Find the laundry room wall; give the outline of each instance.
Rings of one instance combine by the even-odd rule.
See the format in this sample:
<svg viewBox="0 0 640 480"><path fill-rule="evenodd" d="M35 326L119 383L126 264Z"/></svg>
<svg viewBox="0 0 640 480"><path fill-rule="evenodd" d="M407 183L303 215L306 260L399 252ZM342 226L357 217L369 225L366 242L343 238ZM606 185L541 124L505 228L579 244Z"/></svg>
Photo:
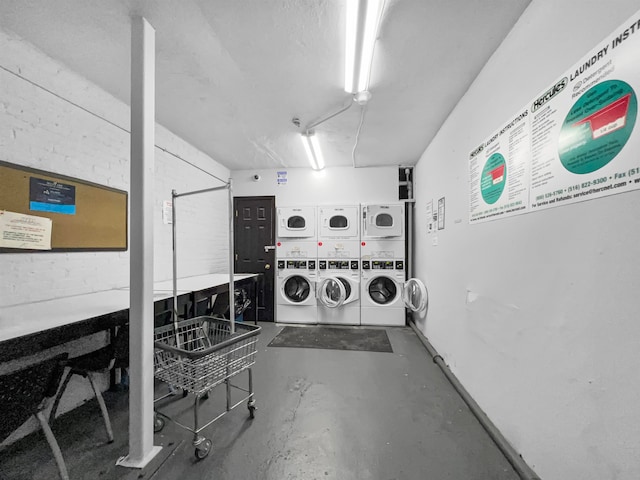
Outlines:
<svg viewBox="0 0 640 480"><path fill-rule="evenodd" d="M129 107L50 58L14 34L0 31L0 115L1 143L0 160L14 164L56 173L124 190L129 189ZM125 286L129 283L129 252L74 252L70 253L0 254L0 306L13 305ZM155 158L154 242L154 272L156 280L170 279L172 274L172 240L171 225L162 223L162 205L164 200L171 200L171 189L181 192L221 185L230 175L228 169L157 124ZM228 241L227 236L228 200L226 191L178 199L179 276L187 276L227 270Z"/></svg>
<svg viewBox="0 0 640 480"><path fill-rule="evenodd" d="M398 202L398 166L393 166L363 168L341 167L326 168L318 172L310 168L242 170L232 172L234 196L275 196L277 206L358 204L380 202ZM256 174L260 179L255 179Z"/></svg>
<svg viewBox="0 0 640 480"><path fill-rule="evenodd" d="M11 32L0 31L0 161L76 178L123 190L129 189L129 107L44 54ZM127 286L129 282L129 252L101 252L59 253L0 253L0 308ZM162 222L162 202L171 199L171 189L181 192L216 186L230 177L227 169L158 124L156 130L154 224L154 275L156 280L166 280L172 277L172 226ZM179 199L179 275L186 276L228 271L228 191ZM63 398L58 411L64 413L92 396L91 387L86 380L74 378ZM98 348L106 342L106 333L100 333L59 347L75 356ZM38 428L34 419L2 443L8 444ZM106 374L100 381L103 389L108 385Z"/></svg>
<svg viewBox="0 0 640 480"><path fill-rule="evenodd" d="M640 324L638 320L640 204L640 190L476 224L469 225L469 153L564 74L573 65L627 20L630 28L640 5L637 0L619 0L608 2L534 0L458 104L416 165L415 275L425 280L431 294L427 317L417 318L417 323L474 398L532 468L545 480L631 480L640 478L640 439L637 426L640 422L640 383L636 369L640 363ZM445 197L445 229L427 233L427 203Z"/></svg>

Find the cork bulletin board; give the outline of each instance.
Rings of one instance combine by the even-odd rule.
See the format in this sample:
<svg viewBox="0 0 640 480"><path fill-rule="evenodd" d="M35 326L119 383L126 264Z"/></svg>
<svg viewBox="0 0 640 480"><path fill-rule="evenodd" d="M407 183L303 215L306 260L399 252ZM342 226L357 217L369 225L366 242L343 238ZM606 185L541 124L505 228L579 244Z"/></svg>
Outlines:
<svg viewBox="0 0 640 480"><path fill-rule="evenodd" d="M61 175L11 164L0 161L0 210L21 214L51 219L51 250L38 251L127 251L128 201L128 193L124 191ZM34 250L15 248L0 248L0 253L34 252Z"/></svg>

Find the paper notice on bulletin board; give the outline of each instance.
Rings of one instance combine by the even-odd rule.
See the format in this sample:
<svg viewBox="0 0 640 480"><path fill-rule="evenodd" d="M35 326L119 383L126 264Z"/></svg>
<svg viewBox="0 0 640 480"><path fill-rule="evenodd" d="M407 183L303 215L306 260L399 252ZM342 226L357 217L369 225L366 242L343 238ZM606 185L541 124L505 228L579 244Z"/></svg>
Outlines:
<svg viewBox="0 0 640 480"><path fill-rule="evenodd" d="M29 209L33 211L41 211L72 215L76 215L76 187L73 185L35 177L30 177L29 198Z"/></svg>
<svg viewBox="0 0 640 480"><path fill-rule="evenodd" d="M10 248L36 250L51 250L51 243L52 220L48 218L29 215L0 210L0 248Z"/></svg>
<svg viewBox="0 0 640 480"><path fill-rule="evenodd" d="M469 159L469 223L481 222L640 189L640 129L636 127L640 86L640 63L636 60L640 47L640 13L639 11L537 96L508 122L471 152Z"/></svg>

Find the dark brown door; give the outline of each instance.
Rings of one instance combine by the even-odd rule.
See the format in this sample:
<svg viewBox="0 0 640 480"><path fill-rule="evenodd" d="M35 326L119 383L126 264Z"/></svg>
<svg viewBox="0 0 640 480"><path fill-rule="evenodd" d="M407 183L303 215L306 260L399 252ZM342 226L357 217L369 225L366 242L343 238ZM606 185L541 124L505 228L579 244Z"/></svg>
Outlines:
<svg viewBox="0 0 640 480"><path fill-rule="evenodd" d="M274 321L275 247L275 197L271 196L263 197L234 197L235 220L234 227L235 257L235 273L262 273L261 279L258 285L258 320L263 321ZM254 301L244 317L249 320L254 320L256 312Z"/></svg>

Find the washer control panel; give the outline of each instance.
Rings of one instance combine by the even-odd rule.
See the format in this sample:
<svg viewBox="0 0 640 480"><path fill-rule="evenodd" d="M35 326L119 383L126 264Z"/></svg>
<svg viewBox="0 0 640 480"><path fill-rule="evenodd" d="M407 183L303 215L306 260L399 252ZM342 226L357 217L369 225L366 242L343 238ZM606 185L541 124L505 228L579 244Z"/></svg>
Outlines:
<svg viewBox="0 0 640 480"><path fill-rule="evenodd" d="M281 270L285 268L290 269L302 269L315 270L316 266L316 260L278 260L277 264L277 268Z"/></svg>
<svg viewBox="0 0 640 480"><path fill-rule="evenodd" d="M326 269L335 270L359 270L359 260L336 260L332 259L324 260L318 260L318 266L319 270L328 270Z"/></svg>
<svg viewBox="0 0 640 480"><path fill-rule="evenodd" d="M404 270L404 260L362 260L362 270Z"/></svg>

